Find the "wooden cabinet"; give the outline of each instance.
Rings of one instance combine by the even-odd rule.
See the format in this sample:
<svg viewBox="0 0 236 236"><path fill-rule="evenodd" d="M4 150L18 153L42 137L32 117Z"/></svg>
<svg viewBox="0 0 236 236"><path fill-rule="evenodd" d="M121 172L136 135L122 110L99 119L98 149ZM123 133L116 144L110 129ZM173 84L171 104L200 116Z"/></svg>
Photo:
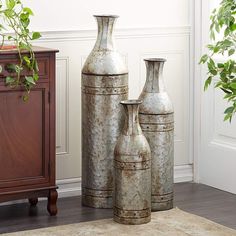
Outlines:
<svg viewBox="0 0 236 236"><path fill-rule="evenodd" d="M22 98L24 91L18 88L15 89L5 86L4 78L10 74L7 70L7 65L17 61L18 55L16 51L0 51L0 65L2 69L0 73L0 202L24 198L28 198L31 205L36 205L39 197L48 197L48 210L51 215L56 215L57 211L56 203L57 199L57 187L55 183L55 56L56 50L35 47L34 49L36 57L38 61L40 78L37 84L32 90L28 101L24 102ZM21 73L28 73L26 70Z"/></svg>

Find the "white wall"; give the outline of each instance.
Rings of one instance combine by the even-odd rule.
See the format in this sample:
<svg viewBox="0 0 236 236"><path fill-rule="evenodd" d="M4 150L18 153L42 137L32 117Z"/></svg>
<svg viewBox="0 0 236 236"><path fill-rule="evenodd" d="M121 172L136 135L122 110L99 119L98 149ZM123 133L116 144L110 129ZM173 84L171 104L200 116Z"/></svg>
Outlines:
<svg viewBox="0 0 236 236"><path fill-rule="evenodd" d="M189 0L172 0L171 2L167 1L159 0L138 1L134 0L101 0L97 1L93 0L88 0L84 1L80 0L69 0L65 1L61 0L34 0L28 1L24 1L27 5L31 6L35 13L36 17L33 18L32 25L33 29L42 31L75 30L79 30L96 29L96 26L91 18L92 14L116 14L120 15L120 19L117 24L117 28L135 28L163 26L178 26L189 25Z"/></svg>
<svg viewBox="0 0 236 236"><path fill-rule="evenodd" d="M80 72L84 61L94 44L96 36L96 23L91 15L101 13L121 15L116 24L115 38L118 49L123 54L130 71L129 83L130 91L130 97L138 97L145 81L145 69L143 58L148 57L166 57L167 61L164 72L168 91L173 101L175 108L175 181L192 180L192 148L191 119L192 83L190 69L190 39L191 33L190 20L190 0L178 0L166 1L160 0L138 1L127 1L123 0L117 1L105 0L95 1L91 0L83 1L39 0L26 1L34 10L35 16L32 22L32 29L42 31L44 37L36 43L38 45L57 48L61 51L57 56L57 174L58 183L63 194L76 194L80 192L81 140Z"/></svg>

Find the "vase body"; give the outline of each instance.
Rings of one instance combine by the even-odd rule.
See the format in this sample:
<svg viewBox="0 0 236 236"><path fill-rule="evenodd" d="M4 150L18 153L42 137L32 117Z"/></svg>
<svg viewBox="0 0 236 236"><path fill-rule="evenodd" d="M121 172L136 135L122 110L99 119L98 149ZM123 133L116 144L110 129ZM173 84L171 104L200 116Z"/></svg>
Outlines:
<svg viewBox="0 0 236 236"><path fill-rule="evenodd" d="M139 115L141 128L150 145L152 160L152 211L165 210L171 209L173 206L173 181L174 159L174 113L172 104L168 95L165 89L162 75L165 59L154 58L145 60L147 72L146 81L145 85L139 99L143 99L143 103L140 106Z"/></svg>
<svg viewBox="0 0 236 236"><path fill-rule="evenodd" d="M112 208L113 174L113 168L114 148L124 122L124 113L120 105L121 100L127 99L128 93L128 72L120 54L115 50L112 37L113 26L117 16L95 16L98 24L98 34L96 43L92 51L88 57L82 69L82 204L88 206L98 208Z"/></svg>
<svg viewBox="0 0 236 236"><path fill-rule="evenodd" d="M141 102L140 100L127 100L122 102L126 115L125 125L116 145L114 152L115 157L114 162L114 176L115 180L114 187L114 196L113 217L116 222L124 224L141 224L149 222L151 218L151 153L149 145L145 137L142 132L139 122L138 115L138 109Z"/></svg>

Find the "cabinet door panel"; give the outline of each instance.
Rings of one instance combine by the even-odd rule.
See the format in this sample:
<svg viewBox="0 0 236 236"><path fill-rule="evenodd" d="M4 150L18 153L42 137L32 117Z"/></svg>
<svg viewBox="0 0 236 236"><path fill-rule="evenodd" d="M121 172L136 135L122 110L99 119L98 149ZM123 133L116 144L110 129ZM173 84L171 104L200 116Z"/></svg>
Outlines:
<svg viewBox="0 0 236 236"><path fill-rule="evenodd" d="M47 84L45 87L38 88L31 91L29 101L25 102L22 101L22 96L23 92L14 90L6 91L0 91L0 187L5 187L18 186L37 183L45 183L49 181L48 171L49 157L49 151L48 147L49 139L49 115L48 92Z"/></svg>

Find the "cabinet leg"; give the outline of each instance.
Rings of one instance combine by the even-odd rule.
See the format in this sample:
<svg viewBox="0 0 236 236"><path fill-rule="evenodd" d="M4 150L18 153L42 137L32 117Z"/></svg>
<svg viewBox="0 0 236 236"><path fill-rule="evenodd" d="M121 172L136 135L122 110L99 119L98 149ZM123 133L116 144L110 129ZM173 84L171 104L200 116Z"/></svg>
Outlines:
<svg viewBox="0 0 236 236"><path fill-rule="evenodd" d="M28 200L31 206L36 206L38 202L38 198L29 198Z"/></svg>
<svg viewBox="0 0 236 236"><path fill-rule="evenodd" d="M55 216L57 213L57 204L56 206L57 202L58 194L56 190L49 190L48 200L47 209L49 213L51 216Z"/></svg>

